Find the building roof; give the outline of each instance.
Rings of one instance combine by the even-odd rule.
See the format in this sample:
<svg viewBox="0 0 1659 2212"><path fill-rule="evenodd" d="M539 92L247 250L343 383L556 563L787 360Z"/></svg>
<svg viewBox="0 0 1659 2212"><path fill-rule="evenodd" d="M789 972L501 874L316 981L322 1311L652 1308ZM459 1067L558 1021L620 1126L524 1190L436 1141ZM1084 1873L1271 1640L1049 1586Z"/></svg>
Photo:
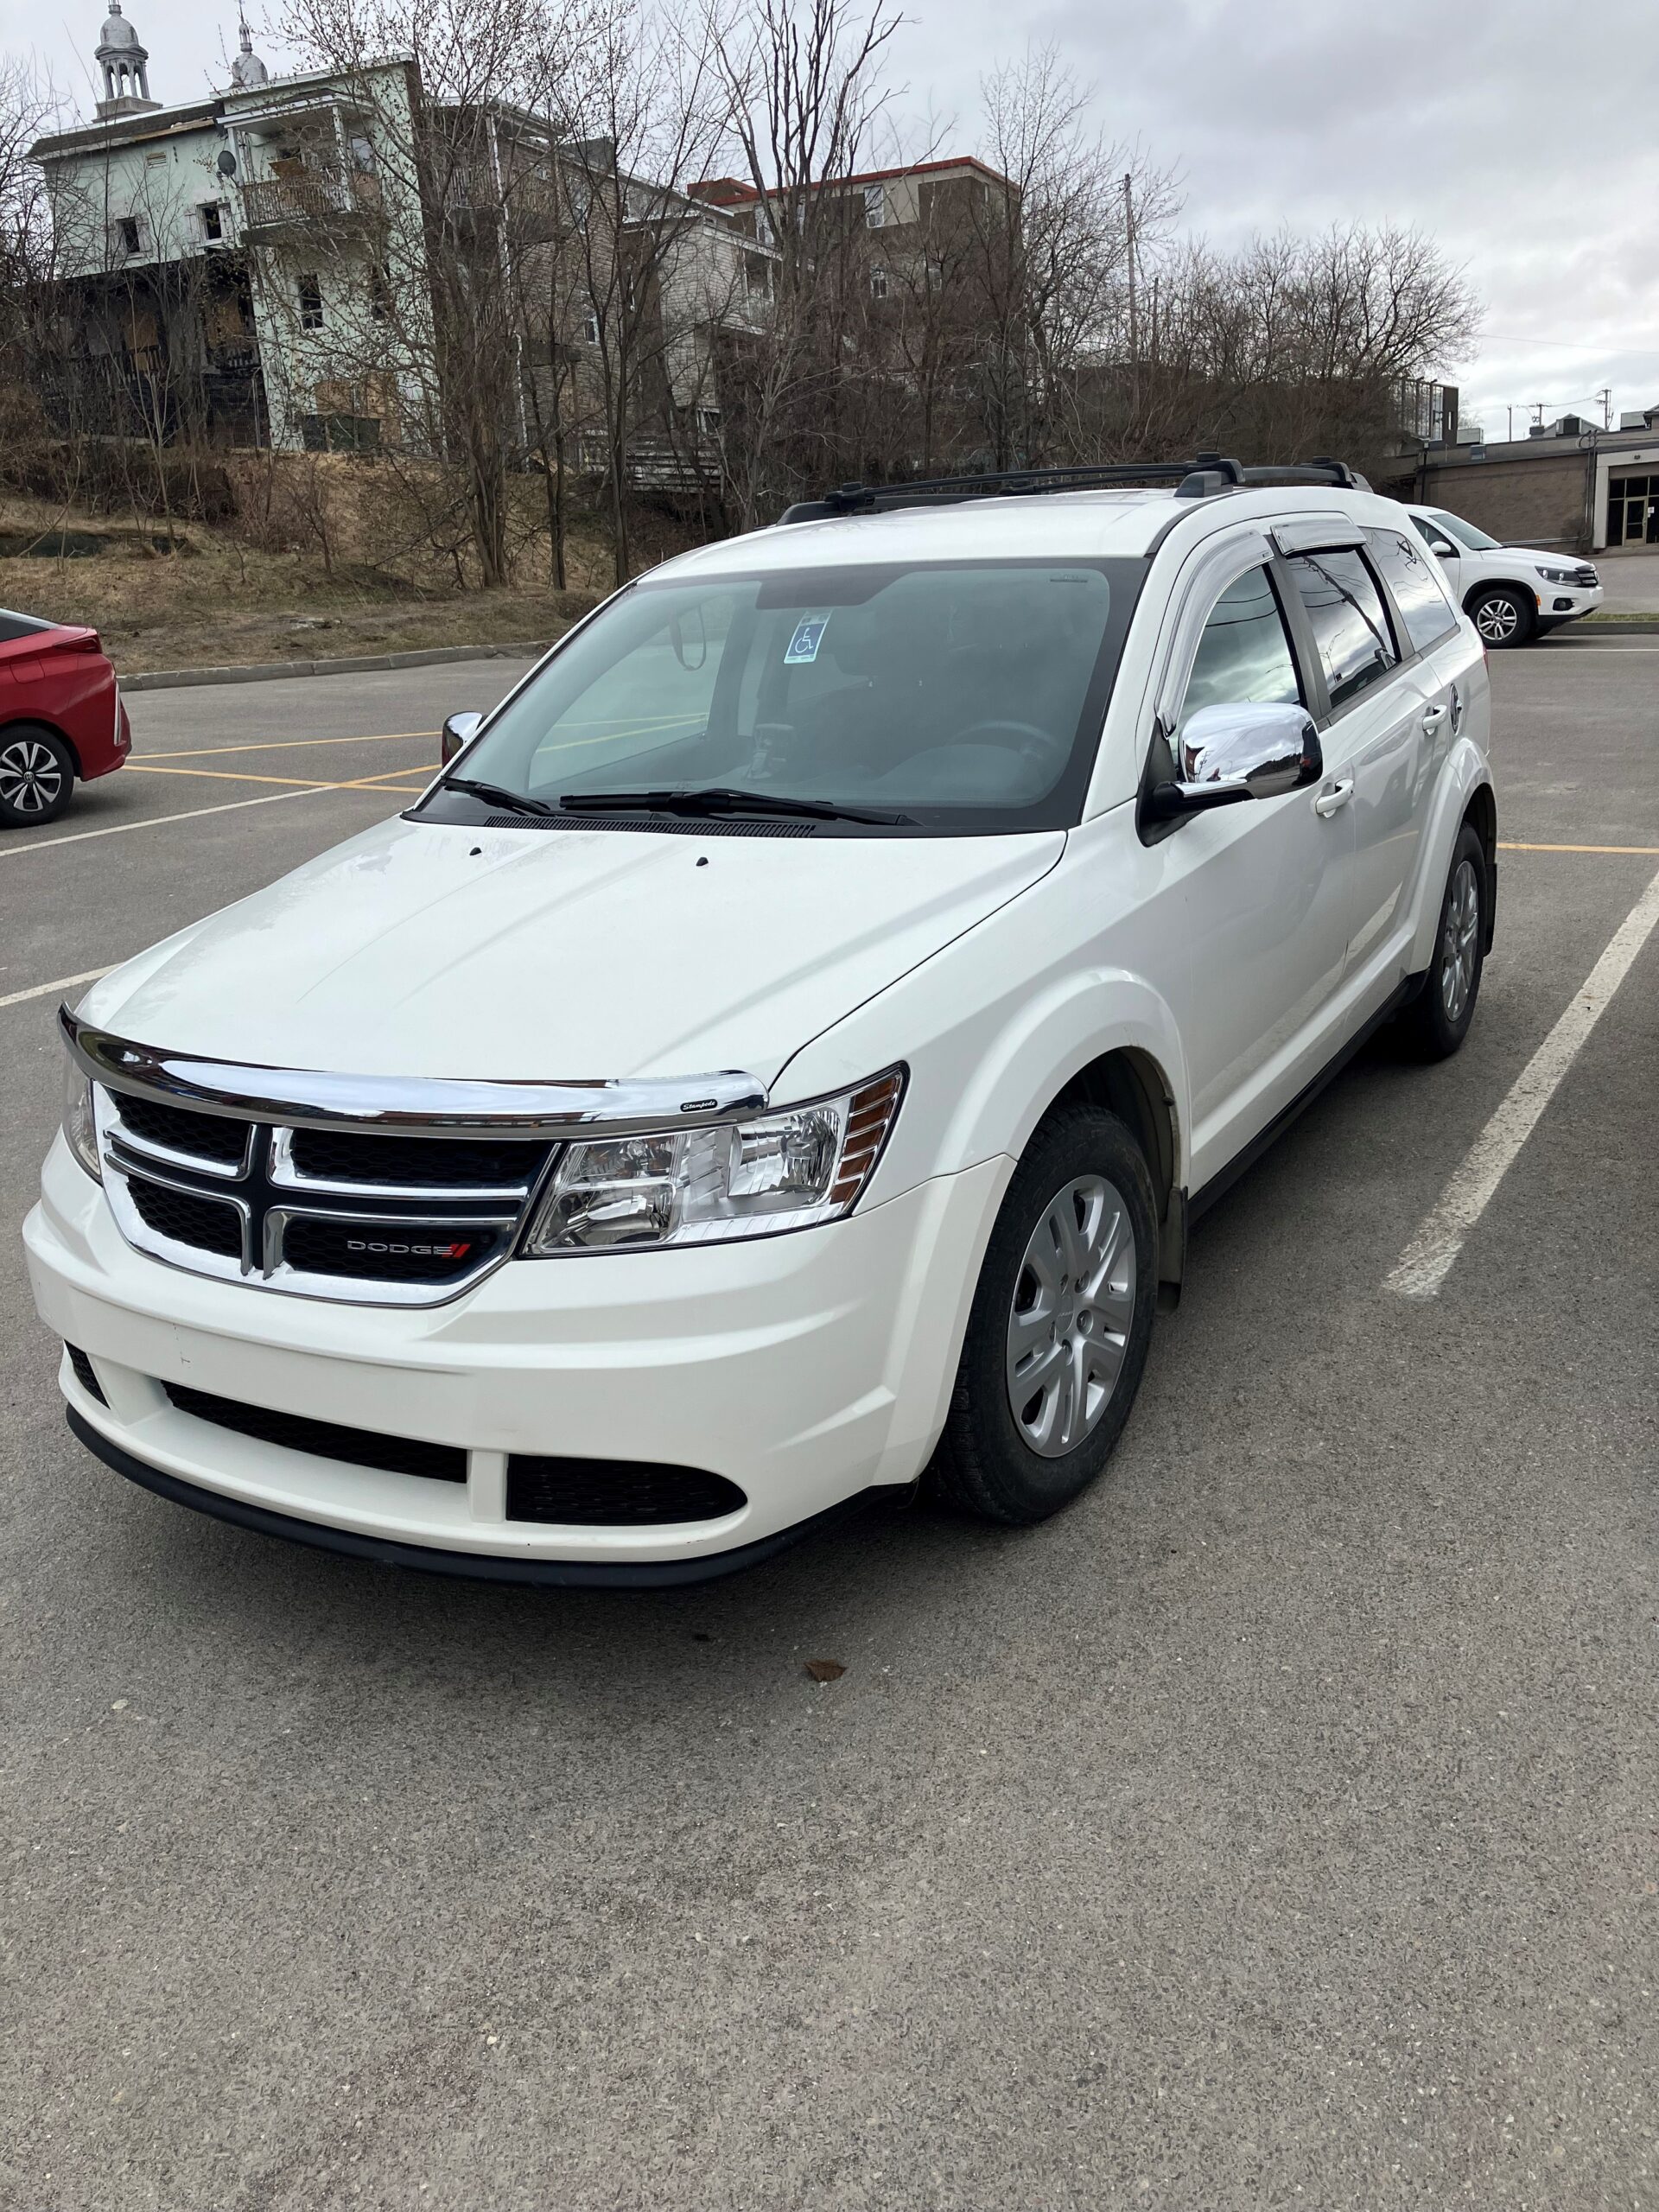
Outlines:
<svg viewBox="0 0 1659 2212"><path fill-rule="evenodd" d="M971 155L859 171L819 180L813 189L851 188L880 182L969 170L1011 191L1017 189L1011 180ZM687 188L690 194L716 205L733 206L756 201L761 197L753 182L729 176L699 181Z"/></svg>
<svg viewBox="0 0 1659 2212"><path fill-rule="evenodd" d="M215 123L219 111L219 102L211 95L196 101L149 108L142 111L103 118L40 138L29 149L29 158L40 163L108 149L111 145L183 135Z"/></svg>

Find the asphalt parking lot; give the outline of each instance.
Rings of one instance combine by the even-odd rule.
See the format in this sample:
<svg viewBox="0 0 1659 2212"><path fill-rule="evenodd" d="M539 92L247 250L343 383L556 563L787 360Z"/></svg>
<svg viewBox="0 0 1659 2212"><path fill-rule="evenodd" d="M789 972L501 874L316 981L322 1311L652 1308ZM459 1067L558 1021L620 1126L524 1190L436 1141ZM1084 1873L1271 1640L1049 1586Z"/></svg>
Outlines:
<svg viewBox="0 0 1659 2212"><path fill-rule="evenodd" d="M644 1597L475 1587L359 1567L206 1521L121 1482L69 1439L15 1236L58 1110L54 982L99 969L396 808L435 760L437 721L512 680L503 663L139 696L134 762L50 830L1 841L4 1364L6 1517L0 1799L7 2033L0 2041L0 2202L30 2208L312 2212L317 2208L1156 2208L1629 2207L1659 2203L1659 1514L1655 1510L1659 932L1645 940L1430 1299L1389 1288L1402 1255L1659 871L1659 641L1567 636L1492 663L1503 853L1497 948L1464 1053L1427 1071L1379 1042L1199 1227L1180 1310L1160 1324L1144 1391L1105 1484L1038 1531L994 1534L923 1508L856 1523L731 1583ZM848 1670L821 1688L803 1669L822 1656Z"/></svg>

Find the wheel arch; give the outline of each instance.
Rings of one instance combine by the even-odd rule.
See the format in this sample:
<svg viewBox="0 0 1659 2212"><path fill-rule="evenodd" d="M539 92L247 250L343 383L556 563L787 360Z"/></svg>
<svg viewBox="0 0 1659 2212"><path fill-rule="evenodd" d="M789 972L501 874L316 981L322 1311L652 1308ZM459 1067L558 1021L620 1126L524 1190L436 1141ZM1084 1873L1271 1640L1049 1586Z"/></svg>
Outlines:
<svg viewBox="0 0 1659 2212"><path fill-rule="evenodd" d="M49 737L63 746L68 753L74 777L78 782L85 779L79 751L72 736L64 729L35 713L0 717L0 743L18 731L35 731Z"/></svg>
<svg viewBox="0 0 1659 2212"><path fill-rule="evenodd" d="M1491 953L1494 935L1497 867L1497 810L1495 793L1491 783L1482 782L1475 786L1461 818L1476 829L1485 858L1487 879L1483 953Z"/></svg>
<svg viewBox="0 0 1659 2212"><path fill-rule="evenodd" d="M1080 1103L1100 1107L1115 1114L1130 1129L1146 1158L1153 1182L1160 1231L1159 1270L1160 1287L1178 1294L1184 1270L1185 1240L1185 1192L1179 1187L1179 1127L1175 1095L1167 1074L1152 1053L1140 1046L1121 1045L1102 1052L1075 1071L1054 1095L1039 1117L1038 1128L1066 1106Z"/></svg>

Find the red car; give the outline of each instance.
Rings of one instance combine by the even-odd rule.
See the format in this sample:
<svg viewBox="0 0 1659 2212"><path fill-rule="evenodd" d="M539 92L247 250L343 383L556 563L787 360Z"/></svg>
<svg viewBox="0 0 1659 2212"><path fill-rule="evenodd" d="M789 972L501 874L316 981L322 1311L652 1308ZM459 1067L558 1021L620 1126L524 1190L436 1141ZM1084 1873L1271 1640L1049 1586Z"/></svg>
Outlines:
<svg viewBox="0 0 1659 2212"><path fill-rule="evenodd" d="M46 621L0 609L0 828L35 826L54 820L68 804L76 778L89 781L122 766L130 751L130 730L112 667L93 629Z"/></svg>

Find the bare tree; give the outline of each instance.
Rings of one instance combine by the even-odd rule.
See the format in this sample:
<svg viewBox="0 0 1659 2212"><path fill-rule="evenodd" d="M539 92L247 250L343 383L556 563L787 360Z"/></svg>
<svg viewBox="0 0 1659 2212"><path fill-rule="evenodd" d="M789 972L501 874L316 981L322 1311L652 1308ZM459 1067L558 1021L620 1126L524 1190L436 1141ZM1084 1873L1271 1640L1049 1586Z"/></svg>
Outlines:
<svg viewBox="0 0 1659 2212"><path fill-rule="evenodd" d="M847 194L832 188L859 168L874 125L893 95L878 73L882 54L902 18L886 0L739 0L728 7L710 0L703 28L729 103L730 130L757 201L758 239L773 257L772 295L764 327L747 353L741 440L733 442L728 484L741 527L748 527L800 486L789 476L789 446L806 408L823 404L841 372L849 350L833 321L833 301L846 293L845 262L855 219Z"/></svg>
<svg viewBox="0 0 1659 2212"><path fill-rule="evenodd" d="M986 159L1008 188L985 195L967 275L981 335L976 364L983 448L994 467L1083 458L1084 440L1072 402L1077 365L1108 349L1122 350L1138 261L1164 237L1178 207L1175 180L1136 146L1112 142L1090 121L1094 89L1081 83L1053 45L1033 47L982 80Z"/></svg>
<svg viewBox="0 0 1659 2212"><path fill-rule="evenodd" d="M543 15L537 49L535 99L558 155L560 228L539 291L549 316L548 352L575 346L574 372L563 386L586 417L597 419L619 583L631 573L630 452L642 423L657 417L671 427L679 360L692 331L717 321L735 280L735 264L698 276L696 232L710 219L688 193L721 142L725 119L724 92L708 47L689 38L662 11L642 12L629 0L573 0Z"/></svg>
<svg viewBox="0 0 1659 2212"><path fill-rule="evenodd" d="M436 502L444 512L463 505L480 579L486 587L505 582L509 566L508 471L522 430L523 392L506 214L526 173L504 170L498 111L523 92L536 48L533 0L287 0L283 29L307 61L340 78L357 112L369 116L375 202L388 219L365 267L360 242L342 253L352 264L340 285L347 304L326 346L315 340L295 350L327 365L323 382L348 390L372 377L385 395L395 381L400 445L453 480L455 497ZM297 336L318 318L301 271ZM293 320L296 290L285 282L281 302ZM385 55L410 54L412 69L388 65ZM367 188L348 177L353 196L368 201Z"/></svg>

